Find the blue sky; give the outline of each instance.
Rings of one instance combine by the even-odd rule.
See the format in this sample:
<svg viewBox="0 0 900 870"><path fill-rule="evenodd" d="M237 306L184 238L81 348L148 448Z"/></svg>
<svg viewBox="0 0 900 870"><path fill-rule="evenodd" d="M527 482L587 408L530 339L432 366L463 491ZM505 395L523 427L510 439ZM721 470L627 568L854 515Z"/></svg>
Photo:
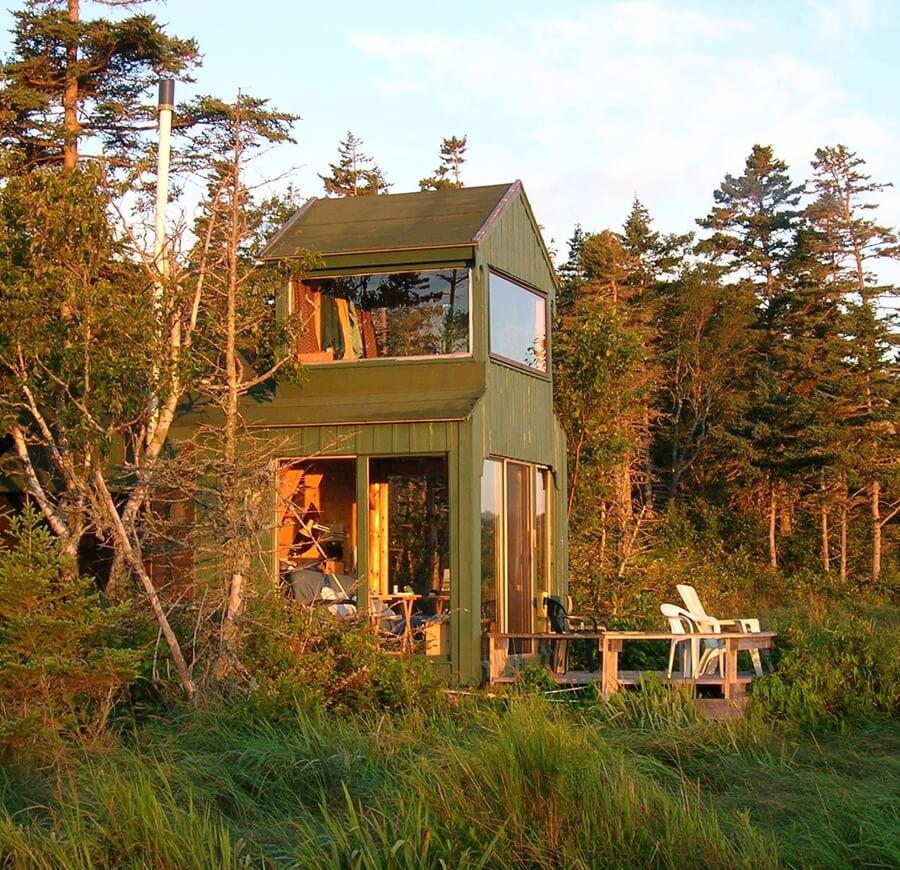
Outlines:
<svg viewBox="0 0 900 870"><path fill-rule="evenodd" d="M900 181L900 116L898 112L900 3L892 0L783 0L779 2L644 0L541 2L534 0L459 0L455 3L390 2L297 3L286 0L172 0L149 7L178 34L196 36L206 59L192 91L231 96L239 88L303 116L296 129L297 143L268 154L260 171L273 175L289 170L303 195L322 195L317 175L334 157L338 140L348 128L361 136L397 191L416 189L418 179L433 170L441 136L469 135L468 185L522 179L546 234L562 251L576 221L591 229L620 225L634 195L641 196L664 230L686 230L710 207L712 192L726 171L738 172L753 142L771 143L801 179L816 146L841 142L858 151L878 179ZM900 225L900 191L885 194L882 220Z"/></svg>

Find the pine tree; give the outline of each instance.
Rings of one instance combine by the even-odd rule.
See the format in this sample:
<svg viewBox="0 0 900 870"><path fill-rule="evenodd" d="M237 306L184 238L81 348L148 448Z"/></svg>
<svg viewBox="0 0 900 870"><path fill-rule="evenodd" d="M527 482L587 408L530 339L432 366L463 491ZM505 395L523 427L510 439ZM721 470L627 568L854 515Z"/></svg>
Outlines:
<svg viewBox="0 0 900 870"><path fill-rule="evenodd" d="M581 270L581 258L586 235L583 230L581 224L576 224L572 235L568 241L568 255L566 261L557 269L561 287L557 303L561 306L568 305L574 301L579 286L583 283L584 277Z"/></svg>
<svg viewBox="0 0 900 870"><path fill-rule="evenodd" d="M330 175L320 175L327 194L341 197L376 195L386 193L391 185L385 179L381 169L373 162L373 158L362 151L363 140L348 131L345 138L338 145L339 159L336 164L329 164Z"/></svg>
<svg viewBox="0 0 900 870"><path fill-rule="evenodd" d="M440 163L433 176L421 179L419 183L420 190L458 189L463 186L461 178L461 168L466 159L465 155L467 147L467 135L460 138L453 136L442 139L440 150Z"/></svg>
<svg viewBox="0 0 900 870"><path fill-rule="evenodd" d="M731 448L747 485L753 489L764 487L768 530L769 561L773 568L777 567L777 517L785 507L784 489L795 466L791 398L784 388L786 373L776 359L776 347L781 340L781 326L777 320L784 307L784 293L788 293L787 266L795 245L800 213L797 207L804 187L792 184L786 163L776 158L771 147L755 145L746 161L743 175L736 177L728 174L714 194L715 205L707 217L696 222L712 233L698 243L695 250L710 257L713 263L738 277L737 288L752 288L758 301L754 330L757 337L743 390L747 398L746 411L731 433Z"/></svg>
<svg viewBox="0 0 900 870"><path fill-rule="evenodd" d="M847 312L847 382L843 391L847 430L842 440L857 447L845 453L840 469L843 479L855 473L867 479L872 541L872 575L876 580L881 574L883 529L900 509L900 499L884 508L882 502L885 486L895 495L900 481L896 440L899 424L897 408L900 397L895 370L896 336L896 309L890 300L897 297L897 287L879 284L869 265L880 260L900 259L900 247L896 233L871 218L877 206L873 198L890 185L874 181L864 170L865 160L842 145L817 149L812 165L813 173L810 183L815 198L805 212L814 231L815 253L827 271L823 283Z"/></svg>
<svg viewBox="0 0 900 870"><path fill-rule="evenodd" d="M60 553L58 542L42 523L40 515L30 504L20 514L11 518L6 541L0 541L0 746L35 742L45 749L47 738L103 724L118 694L137 676L139 654L124 642L120 628L123 610L106 606L91 578L78 578L65 569L66 559Z"/></svg>
<svg viewBox="0 0 900 870"><path fill-rule="evenodd" d="M0 69L0 149L6 152L0 170L3 175L37 166L61 162L70 171L77 163L81 139L95 139L112 162L133 158L142 130L153 129L153 107L150 97L160 74L183 75L200 60L196 42L170 37L152 15L134 14L120 20L83 19L80 0L27 0L22 10L15 12L13 52ZM115 0L90 0L101 6L124 6ZM128 6L143 6L142 0L136 0Z"/></svg>
<svg viewBox="0 0 900 870"><path fill-rule="evenodd" d="M191 254L192 274L204 286L198 350L206 365L195 392L211 399L221 412L222 423L204 434L201 477L208 482L204 499L211 536L217 543L216 561L221 567L220 623L214 675L220 680L233 673L240 656L240 619L248 596L253 552L250 541L264 529L260 501L266 491L273 455L266 455L245 429L239 403L242 397L261 384L297 374L296 360L291 350L295 336L289 325L276 318L274 299L286 276L282 266L258 262L259 228L280 205L278 201L255 206L245 181L248 165L261 146L288 141L295 116L271 109L265 101L240 94L233 104L222 104L217 111L220 121L206 131L207 171L207 194L193 232L198 240ZM301 257L291 263L294 270L305 267Z"/></svg>
<svg viewBox="0 0 900 870"><path fill-rule="evenodd" d="M744 172L739 178L728 173L714 195L715 206L707 217L696 222L712 234L697 245L697 251L706 255L729 271L739 271L757 282L763 300L769 299L776 293L779 273L791 250L799 212L797 208L803 188L792 184L786 163L775 158L771 146L754 145L746 161Z"/></svg>

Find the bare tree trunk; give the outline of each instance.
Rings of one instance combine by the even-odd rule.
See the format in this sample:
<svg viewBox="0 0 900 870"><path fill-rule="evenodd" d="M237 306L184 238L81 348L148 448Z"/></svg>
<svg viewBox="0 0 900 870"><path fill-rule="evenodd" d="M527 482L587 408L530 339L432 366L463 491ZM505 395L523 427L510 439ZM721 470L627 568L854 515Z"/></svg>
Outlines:
<svg viewBox="0 0 900 870"><path fill-rule="evenodd" d="M64 121L63 165L66 170L70 171L76 167L78 156L78 139L80 128L77 115L79 90L76 69L78 58L78 49L77 44L72 44L66 48L66 69L63 99ZM79 0L68 0L68 19L75 24L79 19Z"/></svg>
<svg viewBox="0 0 900 870"><path fill-rule="evenodd" d="M777 528L778 502L775 484L770 482L769 493L769 513L768 534L769 556L770 567L774 569L778 569L776 530Z"/></svg>
<svg viewBox="0 0 900 870"><path fill-rule="evenodd" d="M880 501L880 482L876 480L872 482L871 493L872 539L872 579L877 581L880 577L881 572L882 542L882 525Z"/></svg>
<svg viewBox="0 0 900 870"><path fill-rule="evenodd" d="M845 473L841 474L841 514L840 537L840 579L842 583L846 582L848 574L848 537L849 515L849 495Z"/></svg>
<svg viewBox="0 0 900 870"><path fill-rule="evenodd" d="M607 538L607 524L608 516L607 503L603 501L600 508L600 519L601 527L600 536L599 559L601 570L606 563Z"/></svg>
<svg viewBox="0 0 900 870"><path fill-rule="evenodd" d="M101 472L95 470L94 477L96 491L111 527L112 534L127 563L143 587L152 611L168 648L182 686L188 698L192 701L196 694L196 689L178 640L173 630L160 601L157 591L138 553L134 547L128 532L117 509Z"/></svg>
<svg viewBox="0 0 900 870"><path fill-rule="evenodd" d="M242 540L242 514L246 506L246 496L237 467L237 440L239 420L239 399L242 385L237 352L237 326L238 258L241 233L240 222L240 187L241 127L238 119L236 129L230 181L232 188L229 212L228 275L226 291L225 360L226 387L224 431L224 479L223 495L226 501L225 511L227 540L225 548L228 589L221 626L219 652L215 670L217 680L226 677L237 660L237 648L239 640L239 620L244 608L246 574L249 570L249 553L248 542Z"/></svg>
<svg viewBox="0 0 900 870"><path fill-rule="evenodd" d="M823 477L820 483L821 497L821 554L823 569L825 573L830 573L831 569L831 564L829 538L829 512L827 498L827 488Z"/></svg>

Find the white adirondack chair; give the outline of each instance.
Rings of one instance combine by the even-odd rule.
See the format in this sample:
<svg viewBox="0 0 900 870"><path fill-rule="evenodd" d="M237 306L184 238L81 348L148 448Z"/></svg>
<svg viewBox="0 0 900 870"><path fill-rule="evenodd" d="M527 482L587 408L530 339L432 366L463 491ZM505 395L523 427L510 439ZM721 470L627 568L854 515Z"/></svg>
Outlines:
<svg viewBox="0 0 900 870"><path fill-rule="evenodd" d="M683 600L691 618L701 631L712 631L718 633L722 626L733 626L742 632L757 632L761 631L759 619L752 618L718 619L707 614L694 587L686 584L678 584L676 587ZM749 651L756 675L760 677L763 673L759 649L753 649ZM701 673L703 663L701 659Z"/></svg>

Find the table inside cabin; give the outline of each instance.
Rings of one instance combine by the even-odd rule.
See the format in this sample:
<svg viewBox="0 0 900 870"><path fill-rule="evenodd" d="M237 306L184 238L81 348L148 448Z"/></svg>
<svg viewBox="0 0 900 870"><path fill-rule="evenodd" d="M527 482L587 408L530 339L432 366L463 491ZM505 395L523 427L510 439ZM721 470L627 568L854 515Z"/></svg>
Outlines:
<svg viewBox="0 0 900 870"><path fill-rule="evenodd" d="M370 618L373 628L377 627L382 614L375 611L371 603L378 601L393 609L395 605L400 607L404 625L401 637L401 645L404 650L411 650L413 646L412 617L415 604L420 601L435 601L435 616L441 616L449 611L450 593L438 593L422 594L410 592L384 593L378 593L370 592L369 597L370 604L369 611Z"/></svg>

